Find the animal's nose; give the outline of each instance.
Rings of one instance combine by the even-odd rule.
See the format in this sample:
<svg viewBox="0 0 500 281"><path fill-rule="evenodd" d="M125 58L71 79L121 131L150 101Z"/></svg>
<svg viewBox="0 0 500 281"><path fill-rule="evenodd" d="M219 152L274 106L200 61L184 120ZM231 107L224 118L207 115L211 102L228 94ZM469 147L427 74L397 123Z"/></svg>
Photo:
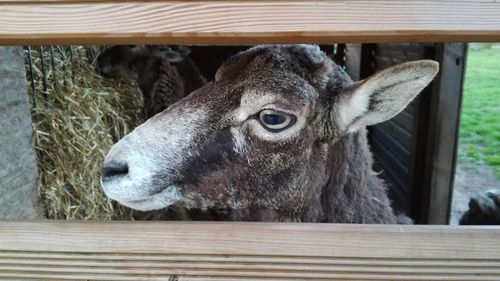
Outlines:
<svg viewBox="0 0 500 281"><path fill-rule="evenodd" d="M122 177L127 175L129 170L127 163L111 161L105 164L102 171L102 179L104 182L116 178Z"/></svg>

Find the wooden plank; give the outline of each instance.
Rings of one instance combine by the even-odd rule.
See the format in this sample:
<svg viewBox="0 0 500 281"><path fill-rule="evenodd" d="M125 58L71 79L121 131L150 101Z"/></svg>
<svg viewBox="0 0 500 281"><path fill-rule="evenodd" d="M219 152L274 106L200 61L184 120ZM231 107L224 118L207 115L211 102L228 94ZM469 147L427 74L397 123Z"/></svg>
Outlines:
<svg viewBox="0 0 500 281"><path fill-rule="evenodd" d="M312 224L278 223L134 222L63 222L56 221L34 222L16 222L2 221L0 225L0 278L18 279L23 278L59 280L284 280L500 280L500 227L465 227L431 226Z"/></svg>
<svg viewBox="0 0 500 281"><path fill-rule="evenodd" d="M425 162L426 166L424 177L428 194L429 209L428 216L428 224L447 224L449 219L457 150L462 92L465 70L465 63L467 46L463 43L451 43L449 44L442 44L437 50L437 57L440 64L440 72L432 89L432 95L429 102L429 117L426 158Z"/></svg>
<svg viewBox="0 0 500 281"><path fill-rule="evenodd" d="M354 81L362 80L375 73L375 68L373 57L376 51L376 44L346 44L345 55L346 71L353 80Z"/></svg>
<svg viewBox="0 0 500 281"><path fill-rule="evenodd" d="M401 185L401 179L397 178L401 175L395 175L390 166L382 166L386 164L377 158L373 166L375 171L380 173L379 177L384 180L387 186L388 197L391 201L391 206L397 213L410 214L411 210L410 198L407 192L407 183Z"/></svg>
<svg viewBox="0 0 500 281"><path fill-rule="evenodd" d="M406 43L404 44L389 44L379 45L377 52L377 56L388 57L392 57L405 58L408 60L415 60L421 58L423 55L423 51L422 44L414 43Z"/></svg>
<svg viewBox="0 0 500 281"><path fill-rule="evenodd" d="M394 161L398 163L402 166L408 171L408 166L407 166L410 162L410 154L408 150L400 143L400 141L395 139L391 133L380 126L373 126L370 130L370 138L373 142L375 140L383 146L385 151L389 154Z"/></svg>
<svg viewBox="0 0 500 281"><path fill-rule="evenodd" d="M450 0L437 1L417 0L402 1L396 0L371 1L367 0L352 1L348 0L324 1L237 1L108 1L104 2L68 0L37 1L33 0L1 0L0 5L0 45L51 44L143 44L147 43L166 44L245 44L268 43L321 43L328 44L334 42L434 42L457 41L500 41L500 1L464 0L460 1Z"/></svg>
<svg viewBox="0 0 500 281"><path fill-rule="evenodd" d="M362 49L362 44L346 44L345 47L345 69L347 73L351 78L354 81L358 81L362 79L360 76L361 74L361 63L362 57L361 59Z"/></svg>
<svg viewBox="0 0 500 281"><path fill-rule="evenodd" d="M387 133L386 139L387 137L398 146L402 147L403 153L409 155L412 148L413 141L411 133L400 125L392 119L387 121L377 124L377 126L373 126L374 129L379 129L383 132L380 133ZM406 162L410 162L409 158ZM398 150L400 148L395 148ZM389 144L390 142L386 143Z"/></svg>
<svg viewBox="0 0 500 281"><path fill-rule="evenodd" d="M413 134L413 121L414 115L410 114L409 112L410 110L405 109L400 113L393 118L392 120L397 124L404 130L409 134ZM408 105L407 108L411 107L412 108L416 107L414 102Z"/></svg>
<svg viewBox="0 0 500 281"><path fill-rule="evenodd" d="M371 147L377 152L374 152L376 162L380 163L384 171L390 174L394 184L403 190L407 190L410 178L410 173L409 168L398 161L392 153L390 153L386 146L380 143L379 139L371 139Z"/></svg>

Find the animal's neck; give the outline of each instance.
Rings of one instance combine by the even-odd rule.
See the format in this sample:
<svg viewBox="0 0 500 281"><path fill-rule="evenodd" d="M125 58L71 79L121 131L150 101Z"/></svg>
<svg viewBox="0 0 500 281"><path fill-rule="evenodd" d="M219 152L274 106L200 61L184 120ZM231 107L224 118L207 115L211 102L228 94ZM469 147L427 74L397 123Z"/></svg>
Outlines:
<svg viewBox="0 0 500 281"><path fill-rule="evenodd" d="M367 144L366 130L346 135L329 146L328 159L326 170L326 183L316 189L319 195L313 197L302 220L311 221L365 223L394 223L395 219L382 182L377 178L372 169L372 157ZM317 206L321 206L320 211Z"/></svg>

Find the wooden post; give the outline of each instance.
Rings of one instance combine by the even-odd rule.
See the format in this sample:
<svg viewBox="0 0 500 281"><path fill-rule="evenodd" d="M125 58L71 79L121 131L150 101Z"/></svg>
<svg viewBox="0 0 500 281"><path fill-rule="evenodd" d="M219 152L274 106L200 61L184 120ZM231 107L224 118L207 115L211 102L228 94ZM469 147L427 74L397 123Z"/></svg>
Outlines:
<svg viewBox="0 0 500 281"><path fill-rule="evenodd" d="M462 96L463 79L465 71L465 66L467 45L463 43L448 43L437 45L435 57L440 64L440 71L433 84L431 95L427 97L427 102L421 105L420 115L427 115L428 122L425 126L426 134L424 140L426 147L424 156L425 169L417 176L423 180L422 190L414 192L421 192L423 196L422 203L427 202L428 206L422 206L421 221L430 224L448 224L451 204L451 196L453 188L459 127L460 111Z"/></svg>
<svg viewBox="0 0 500 281"><path fill-rule="evenodd" d="M345 53L346 72L349 74L353 81L357 81L365 78L369 76L375 72L375 69L373 65L373 53L376 47L376 44L346 44Z"/></svg>
<svg viewBox="0 0 500 281"><path fill-rule="evenodd" d="M31 116L29 106L23 51L23 47L0 47L0 148L0 218L39 218L43 216L37 190L37 164L33 142Z"/></svg>

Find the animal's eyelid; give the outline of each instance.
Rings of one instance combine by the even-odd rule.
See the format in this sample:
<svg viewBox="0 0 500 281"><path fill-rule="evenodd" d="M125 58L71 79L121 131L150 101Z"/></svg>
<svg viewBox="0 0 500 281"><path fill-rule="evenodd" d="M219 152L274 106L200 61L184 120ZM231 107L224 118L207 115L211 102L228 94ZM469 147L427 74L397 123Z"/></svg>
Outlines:
<svg viewBox="0 0 500 281"><path fill-rule="evenodd" d="M295 112L293 112L287 109L282 109L284 108L276 104L272 103L269 104L263 105L259 111L257 113L258 115L261 111L266 110L272 110L280 112L287 114L293 115L297 115L297 113Z"/></svg>

